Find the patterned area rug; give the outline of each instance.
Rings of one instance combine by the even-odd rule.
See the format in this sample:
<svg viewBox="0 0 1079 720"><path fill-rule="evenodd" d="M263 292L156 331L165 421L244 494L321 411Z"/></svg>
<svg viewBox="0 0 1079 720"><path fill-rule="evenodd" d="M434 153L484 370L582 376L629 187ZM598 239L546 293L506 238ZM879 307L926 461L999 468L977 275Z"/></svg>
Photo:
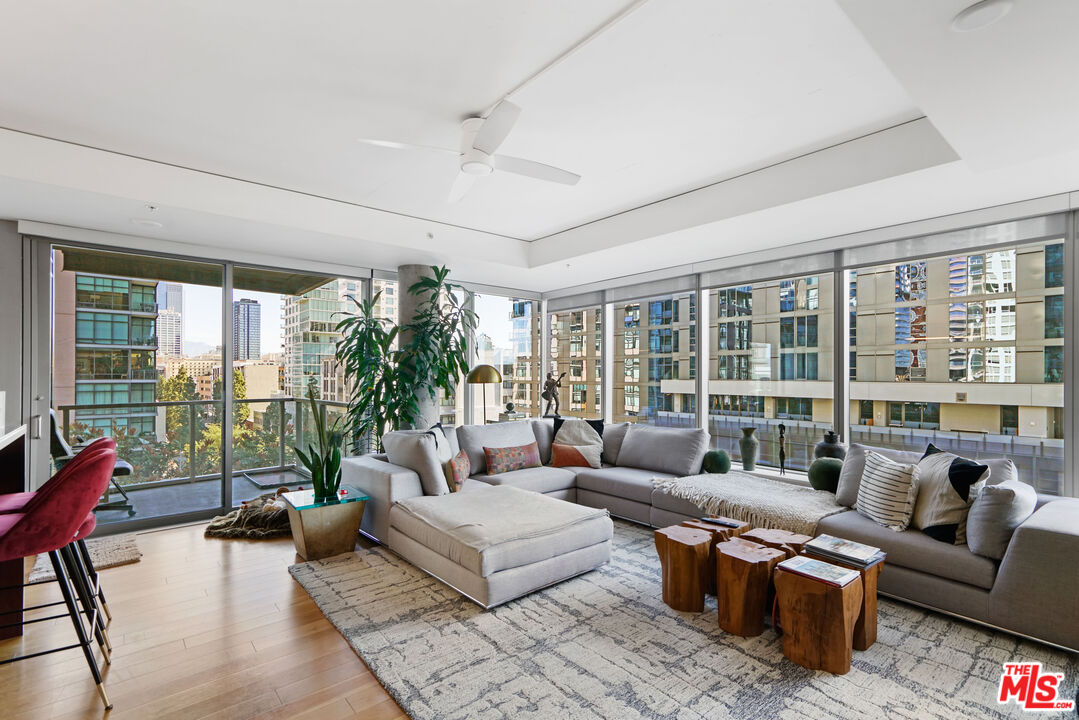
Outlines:
<svg viewBox="0 0 1079 720"><path fill-rule="evenodd" d="M97 570L139 562L142 554L138 548L133 535L118 535L99 538L93 538L86 541L87 548ZM48 582L55 579L55 574L50 560L47 554L38 555L27 582L32 583Z"/></svg>
<svg viewBox="0 0 1079 720"><path fill-rule="evenodd" d="M855 652L851 672L842 676L807 670L783 658L780 642L769 628L761 637L745 639L723 633L717 628L715 600L701 614L677 613L660 600L660 573L650 530L616 520L614 553L608 566L486 612L382 547L293 566L289 569L411 718L678 718L911 718L1022 717L1015 705L1001 706L994 701L1004 661L1040 660L1048 671L1066 673L1060 698L1075 697L1079 658L1043 646L882 598L878 642L866 652Z"/></svg>

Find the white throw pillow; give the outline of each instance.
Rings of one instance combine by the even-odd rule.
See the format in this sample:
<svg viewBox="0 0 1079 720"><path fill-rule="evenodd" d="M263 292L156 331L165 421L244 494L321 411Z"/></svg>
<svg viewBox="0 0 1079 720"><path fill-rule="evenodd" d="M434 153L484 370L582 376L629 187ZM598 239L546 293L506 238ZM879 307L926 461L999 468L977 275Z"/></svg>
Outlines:
<svg viewBox="0 0 1079 720"><path fill-rule="evenodd" d="M878 523L895 531L905 530L910 524L917 494L918 465L896 463L873 451L868 451L865 456L865 467L860 481L855 509L860 513Z"/></svg>
<svg viewBox="0 0 1079 720"><path fill-rule="evenodd" d="M552 446L552 463L556 462L553 456L560 455L556 466L566 466L572 462L576 467L585 465L595 468L601 468L601 455L603 448L603 440L593 425L583 419L566 419L555 435ZM576 452L570 451L566 452L568 448L575 448ZM559 446L560 453L555 451L555 446Z"/></svg>
<svg viewBox="0 0 1079 720"><path fill-rule="evenodd" d="M971 506L985 482L990 476L990 466L940 450L931 443L918 464L918 477L919 485L912 523L914 527L935 539L950 544L961 545L967 543L967 517Z"/></svg>

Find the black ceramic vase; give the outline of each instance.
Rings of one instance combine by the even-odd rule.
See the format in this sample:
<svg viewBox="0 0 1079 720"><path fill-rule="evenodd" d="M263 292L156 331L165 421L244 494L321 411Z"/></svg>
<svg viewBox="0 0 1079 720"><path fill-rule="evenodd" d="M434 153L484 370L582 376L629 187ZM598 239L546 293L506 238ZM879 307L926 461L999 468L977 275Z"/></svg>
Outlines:
<svg viewBox="0 0 1079 720"><path fill-rule="evenodd" d="M836 458L841 460L845 458L847 450L838 440L838 437L835 432L830 430L825 433L824 440L816 445L814 451L814 458Z"/></svg>

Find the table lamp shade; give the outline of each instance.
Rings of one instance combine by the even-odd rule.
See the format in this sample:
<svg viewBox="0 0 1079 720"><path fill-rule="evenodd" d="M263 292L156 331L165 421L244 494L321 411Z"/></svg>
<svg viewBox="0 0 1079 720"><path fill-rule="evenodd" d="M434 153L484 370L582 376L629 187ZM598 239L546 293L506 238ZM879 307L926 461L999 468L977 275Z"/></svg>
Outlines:
<svg viewBox="0 0 1079 720"><path fill-rule="evenodd" d="M466 382L470 384L477 384L498 383L502 382L502 375L493 365L482 364L472 368L466 377Z"/></svg>

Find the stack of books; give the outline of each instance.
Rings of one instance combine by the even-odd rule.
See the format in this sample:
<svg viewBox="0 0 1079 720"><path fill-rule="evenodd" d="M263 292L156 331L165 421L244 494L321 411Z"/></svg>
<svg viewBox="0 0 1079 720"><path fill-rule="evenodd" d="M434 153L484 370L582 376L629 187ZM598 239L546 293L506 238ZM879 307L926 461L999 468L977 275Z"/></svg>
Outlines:
<svg viewBox="0 0 1079 720"><path fill-rule="evenodd" d="M851 570L805 556L795 556L779 563L776 567L784 570L811 578L838 587L842 587L852 582L860 577L860 573L855 570Z"/></svg>
<svg viewBox="0 0 1079 720"><path fill-rule="evenodd" d="M808 555L825 560L839 562L861 568L868 567L884 559L885 555L879 548L831 536L826 534L822 534L805 544L803 551Z"/></svg>

